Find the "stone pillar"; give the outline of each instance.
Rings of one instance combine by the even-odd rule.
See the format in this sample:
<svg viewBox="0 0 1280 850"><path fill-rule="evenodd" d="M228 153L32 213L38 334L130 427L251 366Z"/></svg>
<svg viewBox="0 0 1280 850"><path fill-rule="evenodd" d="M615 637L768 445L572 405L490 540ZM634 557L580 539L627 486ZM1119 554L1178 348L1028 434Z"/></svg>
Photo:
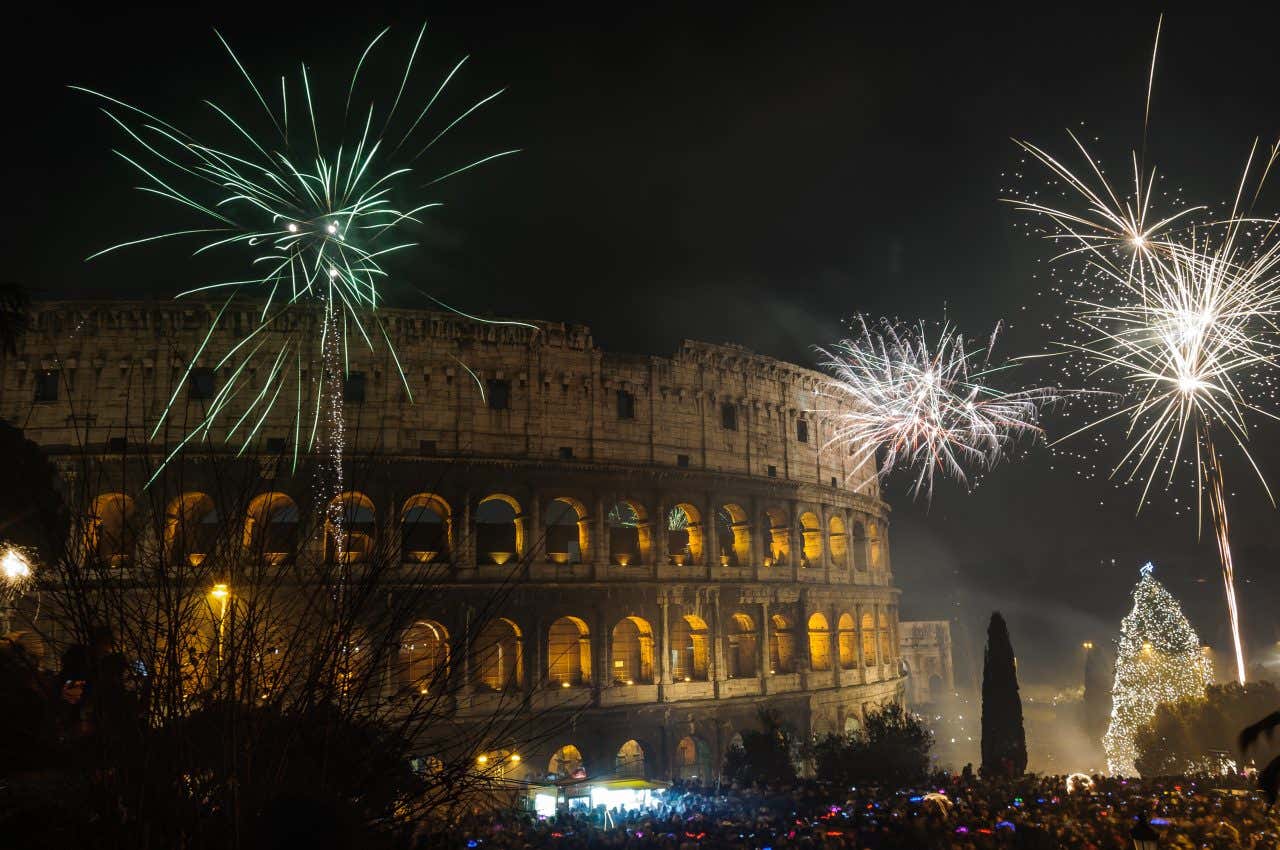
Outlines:
<svg viewBox="0 0 1280 850"><path fill-rule="evenodd" d="M800 566L804 556L804 541L803 528L800 521L800 502L791 499L788 504L789 515L788 519L789 553L790 572L792 581L799 581ZM809 656L806 649L806 658Z"/></svg>
<svg viewBox="0 0 1280 850"><path fill-rule="evenodd" d="M462 494L460 517L460 528L456 524L453 530L457 543L458 549L456 561L460 569L474 570L477 565L475 546L475 537L473 501L471 490L467 490Z"/></svg>
<svg viewBox="0 0 1280 850"><path fill-rule="evenodd" d="M858 671L858 680L866 684L867 678L864 650L863 623L862 616L864 612L864 606L860 604L854 606L856 655Z"/></svg>
<svg viewBox="0 0 1280 850"><path fill-rule="evenodd" d="M709 663L711 667L708 678L712 681L717 682L724 681L727 677L727 666L724 648L725 640L724 635L725 631L722 625L719 594L716 590L711 597L711 620L708 638L712 643L712 650L709 654Z"/></svg>
<svg viewBox="0 0 1280 850"><path fill-rule="evenodd" d="M667 532L667 523L666 518L670 509L669 497L664 493L660 493L656 505L656 514L663 519L658 523L659 527L652 539L652 545L655 565L662 567L669 564L669 536Z"/></svg>
<svg viewBox="0 0 1280 850"><path fill-rule="evenodd" d="M593 506L592 531L592 552L590 558L597 578L602 578L609 564L609 548L607 518L607 508L602 496L596 495Z"/></svg>
<svg viewBox="0 0 1280 850"><path fill-rule="evenodd" d="M546 673L546 666L543 662L547 651L547 633L542 617L535 607L535 612L524 636L522 659L524 666L524 693L531 693L544 684Z"/></svg>
<svg viewBox="0 0 1280 850"><path fill-rule="evenodd" d="M468 699L474 690L472 682L470 666L471 662L471 649L474 637L472 633L474 619L473 610L470 605L466 605L464 609L462 639L459 643L461 654L461 663L454 668L460 671L461 679L459 687L459 694L461 699Z"/></svg>
<svg viewBox="0 0 1280 850"><path fill-rule="evenodd" d="M520 553L527 564L539 564L547 561L546 530L543 518L541 493L535 489L529 495L529 502L524 512L524 538L526 551Z"/></svg>
<svg viewBox="0 0 1280 850"><path fill-rule="evenodd" d="M713 570L720 566L720 556L721 552L717 516L720 501L714 492L707 497L703 520L703 545L706 562Z"/></svg>
<svg viewBox="0 0 1280 850"><path fill-rule="evenodd" d="M591 627L596 638L593 648L592 663L592 683L597 702L600 689L611 686L613 682L612 669L612 625L607 622L603 611L598 605L595 610Z"/></svg>
<svg viewBox="0 0 1280 850"><path fill-rule="evenodd" d="M761 620L757 633L758 637L757 654L757 671L761 681L761 693L768 693L768 682L771 675L770 668L770 654L769 649L771 638L770 629L771 625L768 600L763 600L760 605Z"/></svg>
<svg viewBox="0 0 1280 850"><path fill-rule="evenodd" d="M829 644L833 683L837 688L841 686L844 673L842 669L841 656L839 618L840 614L838 605L830 604L827 615L829 619Z"/></svg>
<svg viewBox="0 0 1280 850"><path fill-rule="evenodd" d="M832 566L831 543L829 529L830 508L826 505L821 505L819 513L819 539L821 543L821 566L824 572L824 581L829 584L831 580Z"/></svg>
<svg viewBox="0 0 1280 850"><path fill-rule="evenodd" d="M660 683L664 685L669 685L673 682L670 668L669 649L669 610L670 604L668 599L664 597L659 600L661 615L656 643L658 644L655 651Z"/></svg>
<svg viewBox="0 0 1280 850"><path fill-rule="evenodd" d="M801 591L798 608L798 621L795 628L795 670L806 675L811 671L811 663L809 629L809 605L807 592Z"/></svg>
<svg viewBox="0 0 1280 850"><path fill-rule="evenodd" d="M875 663L878 673L882 673L882 669L885 662L882 657L880 633L880 618L881 606L877 604L872 606L873 624L873 634L875 637Z"/></svg>

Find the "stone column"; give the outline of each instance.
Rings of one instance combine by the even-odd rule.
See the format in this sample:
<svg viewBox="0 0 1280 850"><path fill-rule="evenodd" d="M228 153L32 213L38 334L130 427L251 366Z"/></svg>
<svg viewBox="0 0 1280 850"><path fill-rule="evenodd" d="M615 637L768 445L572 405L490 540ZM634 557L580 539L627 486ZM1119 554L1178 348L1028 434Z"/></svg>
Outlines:
<svg viewBox="0 0 1280 850"><path fill-rule="evenodd" d="M529 494L529 503L524 511L525 551L520 554L528 564L540 564L547 561L546 530L542 514L542 494L536 489Z"/></svg>
<svg viewBox="0 0 1280 850"><path fill-rule="evenodd" d="M800 521L800 502L791 499L788 504L789 515L788 522L788 541L791 581L799 581L800 565L804 556L804 541L803 528Z"/></svg>
<svg viewBox="0 0 1280 850"><path fill-rule="evenodd" d="M708 638L712 643L712 650L709 654L709 663L711 667L708 678L712 681L717 683L723 681L727 678L727 666L724 648L725 639L721 616L719 593L715 591L710 598L712 621L709 625L709 633Z"/></svg>
<svg viewBox="0 0 1280 850"><path fill-rule="evenodd" d="M856 655L858 671L858 680L862 683L866 683L867 678L864 650L863 624L862 617L864 610L864 606L860 604L854 606Z"/></svg>
<svg viewBox="0 0 1280 850"><path fill-rule="evenodd" d="M655 651L660 683L665 686L672 684L672 676L670 668L669 651L669 610L670 604L668 598L660 598L661 616L659 626L659 631L656 642L657 646Z"/></svg>
<svg viewBox="0 0 1280 850"><path fill-rule="evenodd" d="M603 578L605 571L609 565L609 548L607 518L607 509L602 496L596 495L592 509L594 513L592 520L592 552L590 558L593 565L596 578Z"/></svg>
<svg viewBox="0 0 1280 850"><path fill-rule="evenodd" d="M768 684L771 674L769 666L770 662L770 655L769 648L771 639L769 605L767 598L760 605L761 620L759 629L757 631L758 638L757 653L757 673L761 680L761 693L768 693Z"/></svg>
<svg viewBox="0 0 1280 850"><path fill-rule="evenodd" d="M824 574L824 581L829 584L831 580L832 568L831 542L829 528L830 508L826 505L820 505L819 518L819 539L821 543L821 564Z"/></svg>
<svg viewBox="0 0 1280 850"><path fill-rule="evenodd" d="M471 490L465 490L462 496L461 505L460 527L455 524L453 531L457 542L458 550L456 559L459 569L474 570L477 565L475 546L475 538L473 502Z"/></svg>
<svg viewBox="0 0 1280 850"><path fill-rule="evenodd" d="M529 629L524 636L523 654L524 674L524 690L528 695L544 684L546 673L546 666L543 662L547 651L547 635L542 616L535 612L529 625Z"/></svg>
<svg viewBox="0 0 1280 850"><path fill-rule="evenodd" d="M612 626L607 621L603 610L598 605L595 610L591 627L596 638L593 648L592 663L592 683L597 702L601 689L612 686L613 681L612 670Z"/></svg>
<svg viewBox="0 0 1280 850"><path fill-rule="evenodd" d="M705 503L706 507L704 511L702 535L703 535L703 545L706 562L713 570L720 566L720 556L721 552L717 516L719 500L715 493L709 495Z"/></svg>
<svg viewBox="0 0 1280 850"><path fill-rule="evenodd" d="M670 509L669 497L664 493L660 493L656 505L656 515L662 518L658 524L658 528L652 539L652 544L655 565L660 568L669 564L669 536L667 532L667 522L666 518Z"/></svg>
<svg viewBox="0 0 1280 850"><path fill-rule="evenodd" d="M873 634L875 637L875 663L878 673L882 673L885 661L882 657L880 634L880 621L881 605L873 605L872 611L873 619Z"/></svg>
<svg viewBox="0 0 1280 850"><path fill-rule="evenodd" d="M842 669L839 620L840 613L839 606L833 603L829 607L827 615L829 619L829 634L830 652L833 684L837 687L841 686L844 673Z"/></svg>

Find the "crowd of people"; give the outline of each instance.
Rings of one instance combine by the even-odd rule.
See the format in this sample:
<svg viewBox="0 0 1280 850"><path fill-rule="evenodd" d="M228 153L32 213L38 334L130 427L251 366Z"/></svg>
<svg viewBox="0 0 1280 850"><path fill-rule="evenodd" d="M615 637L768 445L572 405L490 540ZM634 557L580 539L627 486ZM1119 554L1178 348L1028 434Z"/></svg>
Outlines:
<svg viewBox="0 0 1280 850"><path fill-rule="evenodd" d="M472 818L444 843L469 850L520 850L545 847L560 850L803 850L995 850L1117 850L1134 847L1133 830L1145 822L1156 833L1161 850L1280 850L1280 816L1246 778L1163 780L1130 780L1096 777L1067 791L1067 777L1030 777L1020 780L982 780L967 773L962 776L937 776L929 786L912 790L857 788L841 793L813 784L783 791L721 791L676 785L649 808L631 811L575 810L544 818L531 814Z"/></svg>

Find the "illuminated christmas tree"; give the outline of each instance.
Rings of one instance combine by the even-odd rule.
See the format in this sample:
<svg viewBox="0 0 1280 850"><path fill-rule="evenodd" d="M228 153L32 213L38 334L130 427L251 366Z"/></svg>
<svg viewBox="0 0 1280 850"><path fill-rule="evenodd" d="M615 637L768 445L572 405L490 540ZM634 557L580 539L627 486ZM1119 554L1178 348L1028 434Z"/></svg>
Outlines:
<svg viewBox="0 0 1280 850"><path fill-rule="evenodd" d="M1198 636L1172 595L1152 575L1154 567L1149 563L1140 569L1140 579L1133 592L1134 607L1123 620L1116 658L1111 721L1103 741L1110 774L1135 775L1135 739L1138 729L1153 717L1158 705L1202 695L1211 680L1211 666L1203 652Z"/></svg>

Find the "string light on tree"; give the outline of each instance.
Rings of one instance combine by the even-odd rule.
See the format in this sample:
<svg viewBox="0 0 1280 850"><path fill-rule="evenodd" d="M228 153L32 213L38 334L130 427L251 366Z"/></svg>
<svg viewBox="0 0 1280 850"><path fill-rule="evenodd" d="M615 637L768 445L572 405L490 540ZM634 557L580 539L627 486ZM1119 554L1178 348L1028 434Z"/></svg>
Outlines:
<svg viewBox="0 0 1280 850"><path fill-rule="evenodd" d="M1177 601L1153 575L1154 566L1149 563L1140 569L1140 578L1133 592L1134 606L1122 622L1121 635L1117 651L1111 720L1103 741L1109 773L1135 776L1135 739L1138 729L1153 717L1159 704L1202 695L1212 678L1210 662L1203 652L1198 635L1183 613Z"/></svg>

